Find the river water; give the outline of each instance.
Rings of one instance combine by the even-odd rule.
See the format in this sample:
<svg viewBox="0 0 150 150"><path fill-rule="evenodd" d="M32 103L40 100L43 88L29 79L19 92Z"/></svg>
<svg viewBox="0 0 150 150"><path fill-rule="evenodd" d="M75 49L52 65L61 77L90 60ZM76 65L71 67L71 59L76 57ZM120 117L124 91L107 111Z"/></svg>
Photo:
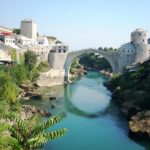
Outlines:
<svg viewBox="0 0 150 150"><path fill-rule="evenodd" d="M48 110L54 114L58 114L60 112L64 111L67 113L67 117L59 124L54 126L51 130L54 130L60 128L67 127L68 131L67 135L59 139L53 141L49 141L43 148L45 150L106 150L147 150L150 148L146 148L146 144L141 142L136 142L132 140L128 137L128 130L127 121L123 119L119 113L118 109L111 103L111 92L107 90L107 89L103 84L107 79L102 75L98 73L94 72L89 72L88 75L82 77L78 80L70 85L64 86L63 85L45 89L42 89L44 94L42 100L32 100L27 103L35 105L38 107ZM47 98L50 96L56 96L58 100L51 101Z"/></svg>

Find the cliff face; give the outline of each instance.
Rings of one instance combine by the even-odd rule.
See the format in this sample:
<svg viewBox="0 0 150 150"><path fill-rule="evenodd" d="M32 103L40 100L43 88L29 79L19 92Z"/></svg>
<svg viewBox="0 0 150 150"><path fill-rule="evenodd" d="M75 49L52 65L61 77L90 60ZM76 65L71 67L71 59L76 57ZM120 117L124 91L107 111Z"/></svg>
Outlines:
<svg viewBox="0 0 150 150"><path fill-rule="evenodd" d="M150 115L147 114L150 114L149 109L150 111L150 61L148 60L141 64L139 64L133 69L127 70L126 69L124 74L116 77L110 80L106 85L113 93L113 101L119 105L121 112L126 116L129 121L130 136L131 135L147 138L150 139Z"/></svg>

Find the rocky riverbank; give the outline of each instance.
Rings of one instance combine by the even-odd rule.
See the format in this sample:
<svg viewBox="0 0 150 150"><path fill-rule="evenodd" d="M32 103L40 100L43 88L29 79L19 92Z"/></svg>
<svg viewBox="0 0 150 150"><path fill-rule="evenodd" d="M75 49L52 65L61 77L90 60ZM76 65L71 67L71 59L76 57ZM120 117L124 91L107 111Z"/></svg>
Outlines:
<svg viewBox="0 0 150 150"><path fill-rule="evenodd" d="M42 110L38 109L33 106L29 105L22 105L21 108L20 114L19 114L22 119L24 120L30 118L34 115L38 113L39 114L43 117L50 117L51 115L51 113L44 110Z"/></svg>
<svg viewBox="0 0 150 150"><path fill-rule="evenodd" d="M69 78L71 81L75 80L84 75L87 74L87 70L83 67L85 66L79 65L75 68L72 68L70 72Z"/></svg>
<svg viewBox="0 0 150 150"><path fill-rule="evenodd" d="M150 62L148 61L147 61L142 64L139 64L138 68L134 71L126 70L124 74L123 75L119 75L113 78L105 84L112 92L112 102L116 103L119 107L121 112L122 112L129 122L129 135L133 137L145 139L150 140L150 90Z"/></svg>
<svg viewBox="0 0 150 150"><path fill-rule="evenodd" d="M20 93L18 97L18 99L25 100L30 100L31 98L35 98L39 99L43 96L38 92L35 90L40 87L36 85L38 84L33 83L30 83L26 84L20 84L19 88L20 86Z"/></svg>
<svg viewBox="0 0 150 150"><path fill-rule="evenodd" d="M18 99L20 99L24 101L29 100L32 98L40 99L42 98L42 94L36 91L39 87L35 84L34 83L30 83L28 84L21 84L20 87L20 96L19 94ZM26 119L27 119L33 116L33 115L38 113L39 114L43 117L47 117L51 116L51 113L44 110L42 110L38 109L33 106L29 105L21 105L20 113L19 115L23 120Z"/></svg>
<svg viewBox="0 0 150 150"><path fill-rule="evenodd" d="M100 73L103 74L108 77L112 78L113 77L113 73L112 72L108 70L109 71L105 70L100 70Z"/></svg>

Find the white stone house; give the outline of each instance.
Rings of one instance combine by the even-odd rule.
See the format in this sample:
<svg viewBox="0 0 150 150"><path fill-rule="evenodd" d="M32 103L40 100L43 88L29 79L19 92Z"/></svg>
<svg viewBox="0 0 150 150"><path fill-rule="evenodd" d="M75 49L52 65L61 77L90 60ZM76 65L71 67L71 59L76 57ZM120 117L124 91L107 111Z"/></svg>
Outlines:
<svg viewBox="0 0 150 150"><path fill-rule="evenodd" d="M0 40L7 46L9 46L16 49L20 49L19 48L15 43L16 39L16 36L14 35L8 35L0 34Z"/></svg>
<svg viewBox="0 0 150 150"><path fill-rule="evenodd" d="M30 38L28 38L22 35L16 35L15 42L17 45L21 45L21 46L25 45L29 45L36 44L36 41Z"/></svg>
<svg viewBox="0 0 150 150"><path fill-rule="evenodd" d="M49 44L48 40L46 36L39 36L41 37L37 37L36 41L39 46L48 46Z"/></svg>

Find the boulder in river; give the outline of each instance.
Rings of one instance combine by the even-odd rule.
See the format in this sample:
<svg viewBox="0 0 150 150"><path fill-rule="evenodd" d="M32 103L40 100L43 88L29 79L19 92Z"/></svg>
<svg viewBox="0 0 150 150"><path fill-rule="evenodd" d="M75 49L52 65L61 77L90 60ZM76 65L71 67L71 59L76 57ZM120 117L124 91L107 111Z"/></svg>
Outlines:
<svg viewBox="0 0 150 150"><path fill-rule="evenodd" d="M34 98L39 98L39 99L43 96L40 94L41 93L35 92L30 91L26 93L26 97L27 96L31 98L31 97Z"/></svg>
<svg viewBox="0 0 150 150"><path fill-rule="evenodd" d="M26 119L31 118L34 114L38 113L43 117L50 117L51 115L51 113L44 110L37 109L33 106L29 105L23 105L22 104L21 109L20 115L23 120Z"/></svg>
<svg viewBox="0 0 150 150"><path fill-rule="evenodd" d="M51 115L51 113L44 110L41 110L37 109L37 113L38 113L43 117L50 117Z"/></svg>
<svg viewBox="0 0 150 150"><path fill-rule="evenodd" d="M130 121L129 122L129 130L130 130L129 134L130 136L139 138L144 139L150 140L150 111L144 111L137 113L137 115L132 116Z"/></svg>

